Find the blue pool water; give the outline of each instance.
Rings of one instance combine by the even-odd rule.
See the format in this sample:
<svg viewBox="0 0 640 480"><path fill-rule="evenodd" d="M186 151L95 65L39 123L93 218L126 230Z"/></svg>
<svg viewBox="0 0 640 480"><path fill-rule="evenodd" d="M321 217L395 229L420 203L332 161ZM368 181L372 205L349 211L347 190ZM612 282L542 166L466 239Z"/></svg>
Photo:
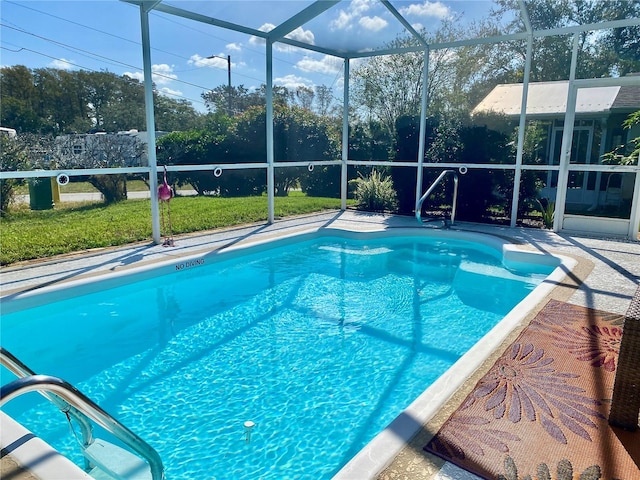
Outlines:
<svg viewBox="0 0 640 480"><path fill-rule="evenodd" d="M527 271L504 268L498 251L458 240L406 236L363 240L324 236L253 251L230 258L209 256L175 265L174 272L90 293L3 315L1 344L37 372L61 377L72 383L157 449L163 459L168 479L330 478L352 457L515 306L553 269L530 264ZM33 393L10 402L4 410L61 451L76 459L78 449L62 415ZM245 443L244 421L256 423L250 443ZM9 381L10 373L2 370L2 383Z"/></svg>

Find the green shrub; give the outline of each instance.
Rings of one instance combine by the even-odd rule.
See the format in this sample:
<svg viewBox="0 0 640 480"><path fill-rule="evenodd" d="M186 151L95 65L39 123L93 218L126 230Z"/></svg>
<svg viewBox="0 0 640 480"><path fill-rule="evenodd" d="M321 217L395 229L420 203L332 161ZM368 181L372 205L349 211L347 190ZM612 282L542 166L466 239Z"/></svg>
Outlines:
<svg viewBox="0 0 640 480"><path fill-rule="evenodd" d="M555 215L555 202L549 201L548 199L542 198L538 202L542 215L542 219L544 227L548 229L554 228L553 227Z"/></svg>
<svg viewBox="0 0 640 480"><path fill-rule="evenodd" d="M25 168L27 162L26 151L23 144L17 140L6 135L0 133L0 171L13 171ZM21 183L21 180L13 179L2 179L0 182L0 216L3 217L8 213L10 204L14 196L14 188Z"/></svg>
<svg viewBox="0 0 640 480"><path fill-rule="evenodd" d="M374 169L369 177L361 177L352 181L356 185L354 194L357 208L362 210L378 212L385 211L396 211L398 204L397 195L390 177L384 176Z"/></svg>

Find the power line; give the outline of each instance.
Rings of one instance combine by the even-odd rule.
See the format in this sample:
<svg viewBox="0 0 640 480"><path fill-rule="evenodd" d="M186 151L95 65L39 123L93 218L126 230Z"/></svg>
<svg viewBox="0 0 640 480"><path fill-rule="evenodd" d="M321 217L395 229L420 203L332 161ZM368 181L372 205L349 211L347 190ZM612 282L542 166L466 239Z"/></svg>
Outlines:
<svg viewBox="0 0 640 480"><path fill-rule="evenodd" d="M119 65L130 66L123 63L113 59L91 52L69 45L41 36L18 27L14 27L1 23L0 22L0 26L18 31L18 32L32 36L48 42L53 43L65 49L75 53L79 53L85 57L94 58L99 58L115 65Z"/></svg>
<svg viewBox="0 0 640 480"><path fill-rule="evenodd" d="M4 43L18 48L18 50L13 50L4 46L0 46L0 49L7 50L16 53L22 51L27 51L58 61L65 63L83 70L86 70L97 73L101 73L101 71L89 67L83 66L67 60L56 57L25 47L20 47L5 41ZM204 101L192 99L187 97L170 92L163 92L163 94L172 96L200 104L205 105ZM135 80L125 75L123 75L118 78L123 78L127 81L131 82ZM139 82L136 81L135 85L142 86Z"/></svg>
<svg viewBox="0 0 640 480"><path fill-rule="evenodd" d="M80 27L130 43L141 46L141 42L133 40L71 20L31 7L9 0L2 0L6 3L39 13ZM167 15L163 15L153 10L151 14L156 17L163 20L177 25L188 30L225 42L229 40L192 27L176 20ZM189 62L191 59L172 52L154 47L151 50L164 53ZM242 77L259 82L264 83L266 79L253 77L236 71L234 76ZM265 51L253 49L243 46L243 49L261 56L266 56ZM288 61L275 55L274 59L281 63L288 64L295 67L296 63ZM190 85L193 85L187 82L167 77L168 79ZM196 86L207 91L212 89L207 87ZM212 68L224 70L222 67L211 65ZM129 66L123 63L123 65L140 70L139 67ZM177 73L194 70L176 70ZM318 75L328 75L321 72L314 72ZM122 63L108 58L107 60L117 63ZM134 5L126 4L126 5L134 8ZM162 76L161 74L155 73L155 75ZM335 78L331 84L335 84ZM71 46L68 48L77 48Z"/></svg>
<svg viewBox="0 0 640 480"><path fill-rule="evenodd" d="M71 24L79 26L83 28L97 32L101 34L113 37L136 45L141 46L140 42L133 40L105 31L77 22L40 10L8 0L4 0L6 3L36 12ZM184 57L174 53L153 47L153 50L164 53L184 59Z"/></svg>
<svg viewBox="0 0 640 480"><path fill-rule="evenodd" d="M82 52L91 56L97 57L112 63L127 67L141 72L144 70L140 67L129 64L81 49L80 48L65 44L61 42L29 32L23 29L0 23L0 26L18 31L25 34L30 35L35 37L66 48L72 49L73 51ZM153 72L153 75L164 78L169 80L188 85L208 91L210 88L195 84L166 75L157 72Z"/></svg>
<svg viewBox="0 0 640 480"><path fill-rule="evenodd" d="M98 29L81 23L66 19L62 17L14 2L8 0L4 0L6 3L21 7L77 26L130 43L141 47L141 42L133 40ZM160 18L196 32L216 38L225 42L228 42L228 40L218 37L213 36L192 28L156 13L157 12L152 12L153 15ZM188 62L190 59L175 53L153 47L152 50L170 55ZM261 82L264 82L264 79L260 79L236 72L236 75ZM212 66L214 68L224 70L220 67ZM206 91L211 90L210 88L203 87ZM258 53L264 55L264 53L254 51L254 53ZM246 50L253 51L251 49Z"/></svg>
<svg viewBox="0 0 640 480"><path fill-rule="evenodd" d="M4 24L4 28L10 28L25 34L33 36L87 56L99 58L109 63L134 69L139 72L142 72L142 68L132 65L92 52L45 37L41 36L18 27L14 27ZM30 7L8 0L3 0L7 3L27 9L89 30L140 46L139 42L70 20ZM153 12L153 15L168 22L173 23L181 27L222 41L227 42L228 40L191 27L166 16ZM211 88L189 82L156 72L152 75L172 81L199 88L205 91L210 91ZM192 59L164 50L158 49L154 47L154 50L185 60L189 61ZM259 82L264 82L266 79L252 77L236 71L236 76L244 77ZM243 46L244 50L263 56L266 54L262 51L254 50ZM275 60L295 66L296 64L276 57ZM332 86L335 84L340 73L332 80ZM211 64L211 67L222 70L222 68Z"/></svg>

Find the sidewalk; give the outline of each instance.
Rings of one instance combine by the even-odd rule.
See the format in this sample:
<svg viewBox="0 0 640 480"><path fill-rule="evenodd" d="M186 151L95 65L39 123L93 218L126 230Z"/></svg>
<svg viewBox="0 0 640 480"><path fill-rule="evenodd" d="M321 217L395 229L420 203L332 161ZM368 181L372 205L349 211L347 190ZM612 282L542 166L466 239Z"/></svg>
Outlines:
<svg viewBox="0 0 640 480"><path fill-rule="evenodd" d="M86 192L84 193L60 193L60 202L103 201L103 199L101 192ZM127 193L127 199L139 199L150 198L150 191L131 191ZM30 203L30 196L26 194L24 195L16 195L14 198L14 202L19 203ZM197 195L196 190L177 190L177 196L193 196Z"/></svg>

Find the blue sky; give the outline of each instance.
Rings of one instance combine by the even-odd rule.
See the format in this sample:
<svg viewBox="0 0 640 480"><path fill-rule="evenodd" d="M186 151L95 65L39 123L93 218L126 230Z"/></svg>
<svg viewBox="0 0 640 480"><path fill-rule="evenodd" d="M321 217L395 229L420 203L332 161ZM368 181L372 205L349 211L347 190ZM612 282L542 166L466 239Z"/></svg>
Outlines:
<svg viewBox="0 0 640 480"><path fill-rule="evenodd" d="M78 0L70 1L0 0L1 23L0 40L0 66L24 65L30 68L52 67L73 70L81 69L111 72L142 79L142 56L139 8L117 0ZM200 93L227 83L227 56L231 56L231 81L234 86L243 85L247 88L255 88L265 83L265 47L256 37L157 12L150 12L150 27L154 79L159 90L170 97L188 99L198 111L206 111ZM312 44L338 49L361 50L382 47L405 29L382 4L374 0L341 1L315 19L291 33L290 37ZM232 0L189 1L185 0L166 0L162 3L259 30L268 31L311 4L311 0ZM336 96L342 96L342 60L335 57L276 44L274 52L274 83L288 87L325 85L332 88ZM436 30L444 18L462 18L464 22L476 20L486 15L493 2L482 0L466 1L392 0L392 4L413 26Z"/></svg>

